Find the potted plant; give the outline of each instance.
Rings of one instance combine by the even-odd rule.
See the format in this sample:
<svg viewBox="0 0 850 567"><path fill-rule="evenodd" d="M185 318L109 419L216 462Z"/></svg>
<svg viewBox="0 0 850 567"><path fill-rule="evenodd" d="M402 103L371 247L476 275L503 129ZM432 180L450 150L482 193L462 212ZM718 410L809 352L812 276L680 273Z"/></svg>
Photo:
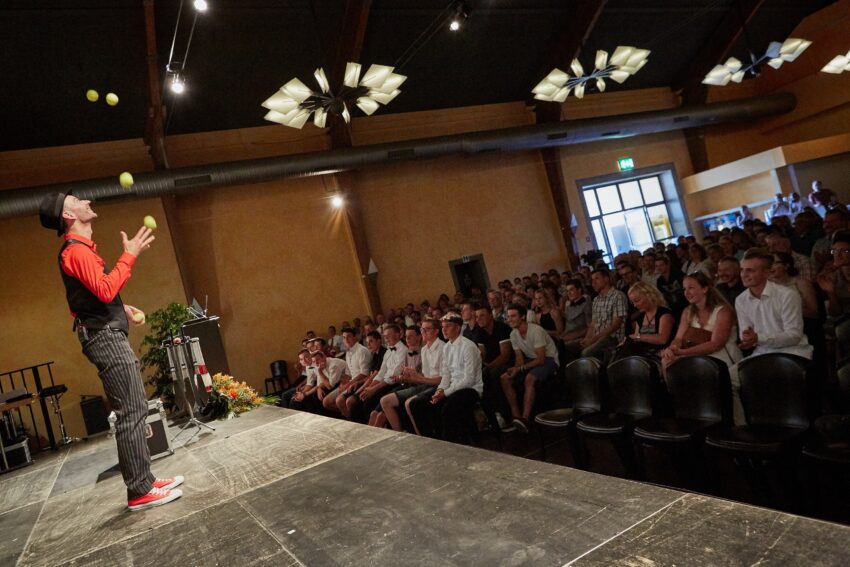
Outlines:
<svg viewBox="0 0 850 567"><path fill-rule="evenodd" d="M141 368L150 372L146 383L154 386L155 390L153 396L161 398L166 409L171 409L174 405L174 394L172 377L170 373L167 353L161 347L162 343L180 334L182 324L191 318L186 304L172 303L166 307L146 315L146 320L150 327L150 333L145 336L141 345L142 350L146 349L140 358Z"/></svg>

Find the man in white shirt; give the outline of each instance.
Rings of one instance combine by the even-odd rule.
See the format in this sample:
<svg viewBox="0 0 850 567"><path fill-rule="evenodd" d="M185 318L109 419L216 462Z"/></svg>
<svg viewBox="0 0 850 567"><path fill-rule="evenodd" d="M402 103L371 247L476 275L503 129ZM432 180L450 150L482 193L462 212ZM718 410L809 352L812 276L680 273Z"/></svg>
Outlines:
<svg viewBox="0 0 850 567"><path fill-rule="evenodd" d="M380 404L384 415L391 428L396 431L403 431L403 426L399 408L412 398L428 390L433 391L440 381L439 373L442 356L443 341L438 338L438 322L432 319L426 319L422 324L421 328L417 327L408 328L405 333L408 350L407 362L402 368L402 373L394 378L397 383L405 386L381 397ZM418 367L410 363L418 357Z"/></svg>
<svg viewBox="0 0 850 567"><path fill-rule="evenodd" d="M335 357L340 354L345 352L345 350L342 337L337 334L335 326L332 325L328 327L328 337L327 341L331 351L330 355Z"/></svg>
<svg viewBox="0 0 850 567"><path fill-rule="evenodd" d="M317 412L323 404L323 397L337 386L347 370L346 364L343 360L329 357L321 350L312 354L312 366L314 370L305 381L306 387L299 395L294 396L290 404L290 409L313 412Z"/></svg>
<svg viewBox="0 0 850 567"><path fill-rule="evenodd" d="M752 356L756 356L771 353L785 353L811 359L812 355L812 348L803 332L802 302L799 292L794 289L773 283L769 279L774 257L764 250L752 249L745 255L741 265L741 280L747 290L739 295L735 302L741 341L740 346L743 350L754 349ZM730 369L733 388L734 418L736 424L741 424L745 422L739 395L740 384L736 366Z"/></svg>
<svg viewBox="0 0 850 567"><path fill-rule="evenodd" d="M339 395L357 388L364 382L370 371L369 367L372 357L372 353L369 349L358 342L356 332L352 327L342 328L342 339L346 350L345 357L346 371L337 388L325 395L322 401L323 406L327 411L338 413L340 412L337 401Z"/></svg>
<svg viewBox="0 0 850 567"><path fill-rule="evenodd" d="M367 380L357 392L357 396L349 398L349 401L356 400L354 404L359 406L363 416L367 416L377 406L384 391L394 384L393 377L400 374L408 349L401 340L401 330L397 324L389 324L385 329L383 334L386 350L380 369L371 380Z"/></svg>
<svg viewBox="0 0 850 567"><path fill-rule="evenodd" d="M443 440L465 444L469 433L475 430L474 408L483 390L481 367L481 354L476 344L462 335L463 319L456 313L452 312L441 318L442 330L447 342L443 348L439 386L429 401L418 397L411 401L410 409L413 420L419 430L425 435L432 435L434 424L441 428Z"/></svg>
<svg viewBox="0 0 850 567"><path fill-rule="evenodd" d="M514 426L523 433L527 432L536 397L536 388L541 384L554 378L557 371L559 362L557 349L550 335L541 326L526 321L527 308L520 304L512 304L507 307L508 322L512 329L510 337L515 356L515 364L501 376L501 384L511 410ZM522 391L523 403L521 410L517 394L518 390Z"/></svg>

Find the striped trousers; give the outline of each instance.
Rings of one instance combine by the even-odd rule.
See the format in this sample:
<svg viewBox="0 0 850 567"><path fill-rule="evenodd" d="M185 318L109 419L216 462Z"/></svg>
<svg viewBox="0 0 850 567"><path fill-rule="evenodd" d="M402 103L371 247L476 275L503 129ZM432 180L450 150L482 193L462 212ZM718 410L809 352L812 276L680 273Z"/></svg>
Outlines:
<svg viewBox="0 0 850 567"><path fill-rule="evenodd" d="M119 330L106 328L96 334L83 345L83 354L96 366L107 397L117 417L116 428L116 437L120 470L128 492L128 499L132 499L148 493L155 478L150 469L151 463L146 437L145 421L148 413L147 402L140 373L139 362L133 351L125 334Z"/></svg>

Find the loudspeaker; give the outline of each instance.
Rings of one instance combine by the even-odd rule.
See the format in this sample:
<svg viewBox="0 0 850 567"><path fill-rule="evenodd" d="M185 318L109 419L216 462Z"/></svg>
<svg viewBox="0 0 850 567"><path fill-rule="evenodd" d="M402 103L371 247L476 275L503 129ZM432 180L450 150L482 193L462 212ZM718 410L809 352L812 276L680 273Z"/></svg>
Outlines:
<svg viewBox="0 0 850 567"><path fill-rule="evenodd" d="M84 420L87 436L89 436L109 430L109 424L106 409L103 398L97 395L81 395L81 400L80 405Z"/></svg>
<svg viewBox="0 0 850 567"><path fill-rule="evenodd" d="M183 334L192 337L198 337L205 362L211 376L217 373L230 374L226 354L221 335L218 316L211 316L187 321L181 328Z"/></svg>

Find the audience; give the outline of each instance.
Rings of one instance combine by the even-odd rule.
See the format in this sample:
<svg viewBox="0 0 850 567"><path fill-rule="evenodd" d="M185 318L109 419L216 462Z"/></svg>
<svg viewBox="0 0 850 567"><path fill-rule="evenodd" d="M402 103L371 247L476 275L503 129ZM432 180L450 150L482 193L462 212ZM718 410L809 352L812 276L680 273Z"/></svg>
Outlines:
<svg viewBox="0 0 850 567"><path fill-rule="evenodd" d="M613 288L609 271L602 269L597 269L592 272L591 280L593 288L597 295L594 299L592 305L592 317L585 336L580 342L582 349L582 356L602 359L606 351L615 348L625 336L624 331L628 308L625 294Z"/></svg>
<svg viewBox="0 0 850 567"><path fill-rule="evenodd" d="M478 305L475 309L477 327L473 338L481 352L482 362L483 397L495 413L501 429L511 429L504 418L509 410L501 386L500 377L507 370L512 352L510 335L512 330L508 325L495 319L487 306Z"/></svg>
<svg viewBox="0 0 850 567"><path fill-rule="evenodd" d="M628 292L628 297L637 310L636 316L632 321L632 331L627 337L630 346L628 354L649 356L656 355L669 344L672 338L675 324L675 319L672 313L666 306L666 302L658 289L644 282L638 282L631 286Z"/></svg>

